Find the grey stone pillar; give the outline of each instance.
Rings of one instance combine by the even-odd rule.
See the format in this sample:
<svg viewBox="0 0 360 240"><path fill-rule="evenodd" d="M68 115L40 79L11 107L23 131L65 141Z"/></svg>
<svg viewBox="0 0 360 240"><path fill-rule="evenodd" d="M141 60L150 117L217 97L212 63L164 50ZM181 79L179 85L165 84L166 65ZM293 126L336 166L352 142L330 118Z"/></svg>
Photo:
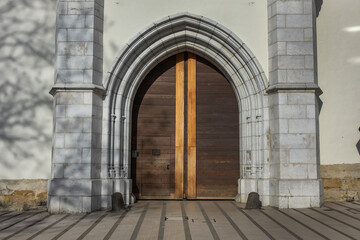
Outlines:
<svg viewBox="0 0 360 240"><path fill-rule="evenodd" d="M269 94L270 116L271 148L270 176L272 180L270 186L271 197L269 204L283 208L319 207L323 200L323 187L320 177L318 119L319 110L317 102L317 95L322 92L317 85L316 60L316 30L315 26L316 14L315 2L311 0L268 0L269 61L270 86L267 91Z"/></svg>
<svg viewBox="0 0 360 240"><path fill-rule="evenodd" d="M102 123L102 99L104 92L102 84L102 61L103 55L102 43L103 23L103 0L58 0L57 5L56 48L55 81L54 86L50 92L54 97L54 126L53 130L52 175L49 183L48 200L48 208L50 212L88 212L100 208L100 196L101 192L100 171Z"/></svg>

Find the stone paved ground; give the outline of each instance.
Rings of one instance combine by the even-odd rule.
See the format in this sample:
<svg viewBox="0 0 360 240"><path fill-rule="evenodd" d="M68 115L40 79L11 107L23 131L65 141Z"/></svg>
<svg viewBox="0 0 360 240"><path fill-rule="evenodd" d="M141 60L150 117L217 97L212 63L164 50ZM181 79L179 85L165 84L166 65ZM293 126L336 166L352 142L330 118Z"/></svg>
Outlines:
<svg viewBox="0 0 360 240"><path fill-rule="evenodd" d="M284 239L288 240L293 239L360 239L360 202L326 203L322 208L304 209L278 209L270 207L265 207L260 210L243 210L244 205L229 201L140 201L133 206L121 212L100 211L89 214L68 215L70 214L51 215L44 211L0 212L0 239L84 239L195 239Z"/></svg>

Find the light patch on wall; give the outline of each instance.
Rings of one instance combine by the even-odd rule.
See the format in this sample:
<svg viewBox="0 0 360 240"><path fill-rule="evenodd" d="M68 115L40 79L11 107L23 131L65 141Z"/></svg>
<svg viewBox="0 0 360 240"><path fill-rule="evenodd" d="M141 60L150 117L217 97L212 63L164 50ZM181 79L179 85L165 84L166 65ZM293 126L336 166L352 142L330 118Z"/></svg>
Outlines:
<svg viewBox="0 0 360 240"><path fill-rule="evenodd" d="M49 93L54 78L55 20L56 0L45 1L41 0L22 1L2 0L0 4L0 77L0 169L0 179L37 179L50 177L50 167L52 136L52 98ZM28 192L19 192L27 196ZM20 197L16 193L13 198ZM0 194L3 194L1 188Z"/></svg>
<svg viewBox="0 0 360 240"><path fill-rule="evenodd" d="M317 19L318 55L318 81L323 93L320 97L324 103L319 117L320 146L321 162L322 165L340 164L344 163L349 164L360 163L359 153L356 145L359 140L359 132L360 106L358 102L360 91L360 47L359 43L360 29L360 15L358 14L360 7L360 0L348 0L344 1L332 0L325 0L319 16Z"/></svg>
<svg viewBox="0 0 360 240"><path fill-rule="evenodd" d="M104 64L103 68L105 74L109 71L112 63L118 54L128 41L140 31L154 22L167 16L183 12L189 12L201 16L205 16L219 23L228 28L238 36L251 50L257 58L265 72L266 76L268 73L268 48L267 39L268 35L267 28L267 5L265 0L229 0L225 1L213 0L184 0L180 1L174 0L151 0L145 1L135 0L131 1L123 0L115 0L113 1L106 1L105 7L104 32Z"/></svg>
<svg viewBox="0 0 360 240"><path fill-rule="evenodd" d="M347 61L348 63L353 64L360 64L360 57L352 57L354 58L349 58Z"/></svg>
<svg viewBox="0 0 360 240"><path fill-rule="evenodd" d="M344 31L349 32L360 32L360 26L350 26L352 27L348 27L344 28Z"/></svg>

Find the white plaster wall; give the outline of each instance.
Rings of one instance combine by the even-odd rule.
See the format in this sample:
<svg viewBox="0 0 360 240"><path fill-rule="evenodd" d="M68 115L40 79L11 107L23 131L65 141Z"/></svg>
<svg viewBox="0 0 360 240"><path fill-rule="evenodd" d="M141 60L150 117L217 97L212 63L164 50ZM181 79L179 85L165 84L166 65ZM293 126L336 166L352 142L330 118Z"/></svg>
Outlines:
<svg viewBox="0 0 360 240"><path fill-rule="evenodd" d="M117 0L111 1L105 0L105 7L104 38L104 75L108 72L112 62L116 58L117 54L128 41L140 31L152 23L166 16L181 12L188 12L209 18L223 25L235 33L250 49L257 58L266 74L268 76L268 45L267 38L268 34L267 29L267 0L185 0L181 1L173 0Z"/></svg>
<svg viewBox="0 0 360 240"><path fill-rule="evenodd" d="M320 115L320 146L321 164L360 163L360 134L359 130L360 124L360 16L359 12L360 8L360 0L324 0L320 14L317 20L318 56L318 73L319 85L324 93L320 97L323 103Z"/></svg>
<svg viewBox="0 0 360 240"><path fill-rule="evenodd" d="M52 98L48 93L53 83L54 75L53 65L54 55L54 44L56 0L23 0L19 1L9 0L0 0L0 7L0 179L23 179L50 178L52 127Z"/></svg>

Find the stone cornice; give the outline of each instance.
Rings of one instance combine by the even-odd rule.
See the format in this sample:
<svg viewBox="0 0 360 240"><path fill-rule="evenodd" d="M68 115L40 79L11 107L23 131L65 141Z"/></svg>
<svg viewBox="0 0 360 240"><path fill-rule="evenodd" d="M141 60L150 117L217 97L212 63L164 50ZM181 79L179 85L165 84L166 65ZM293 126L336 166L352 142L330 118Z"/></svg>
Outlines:
<svg viewBox="0 0 360 240"><path fill-rule="evenodd" d="M266 92L269 94L275 93L281 91L315 91L315 92L318 96L322 94L323 93L321 89L317 84L313 83L280 83L272 85L270 87L266 89Z"/></svg>
<svg viewBox="0 0 360 240"><path fill-rule="evenodd" d="M106 91L103 86L98 85L94 84L82 84L56 83L52 88L49 93L54 96L55 96L56 93L61 92L81 91L92 91L95 93L104 97L106 95Z"/></svg>

